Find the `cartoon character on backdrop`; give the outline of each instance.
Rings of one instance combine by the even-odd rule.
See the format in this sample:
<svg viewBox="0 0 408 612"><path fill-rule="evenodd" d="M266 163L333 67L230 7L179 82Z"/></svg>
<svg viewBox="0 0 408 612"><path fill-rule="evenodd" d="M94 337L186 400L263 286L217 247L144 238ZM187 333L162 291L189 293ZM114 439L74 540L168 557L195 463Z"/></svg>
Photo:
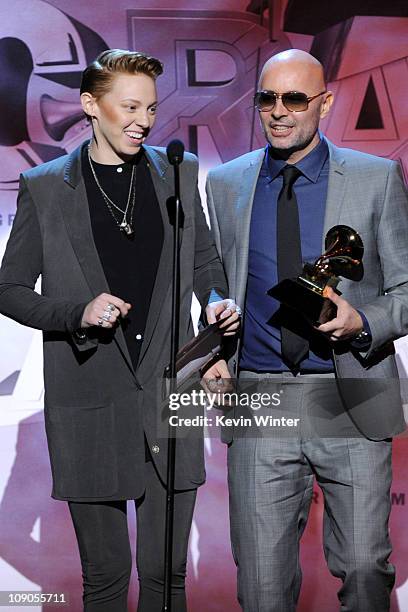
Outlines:
<svg viewBox="0 0 408 612"><path fill-rule="evenodd" d="M4 3L0 12L0 97L1 101L0 150L2 162L0 173L0 191L17 190L20 172L71 151L82 140L88 128L77 100L81 74L91 58L107 47L106 43L92 30L42 0L15 0L12 9ZM10 203L15 207L15 194L9 194ZM33 29L33 14L37 26Z"/></svg>

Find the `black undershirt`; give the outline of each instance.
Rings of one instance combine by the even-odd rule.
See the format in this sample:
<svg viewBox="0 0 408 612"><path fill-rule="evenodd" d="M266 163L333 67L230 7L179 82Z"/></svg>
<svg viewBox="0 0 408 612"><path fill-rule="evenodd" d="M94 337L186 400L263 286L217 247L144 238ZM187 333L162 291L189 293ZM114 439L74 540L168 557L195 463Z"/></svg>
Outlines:
<svg viewBox="0 0 408 612"><path fill-rule="evenodd" d="M128 196L133 164L135 164L136 196L132 223L134 234L130 237L120 230L107 206L94 178L89 164L87 146L82 150L82 167L88 200L94 240L111 293L132 305L129 315L121 323L133 365L137 366L163 243L163 223L147 160L142 149L131 161L118 165L108 165L92 162L98 180L104 191L116 205L125 210ZM123 215L114 209L116 219L121 222Z"/></svg>

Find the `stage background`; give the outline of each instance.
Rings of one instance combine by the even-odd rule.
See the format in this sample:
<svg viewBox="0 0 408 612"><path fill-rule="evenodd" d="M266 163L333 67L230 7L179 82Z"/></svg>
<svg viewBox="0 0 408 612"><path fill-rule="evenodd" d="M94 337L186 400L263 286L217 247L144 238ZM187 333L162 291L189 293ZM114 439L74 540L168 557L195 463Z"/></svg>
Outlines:
<svg viewBox="0 0 408 612"><path fill-rule="evenodd" d="M3 252L15 211L18 173L74 149L90 133L77 101L81 70L103 49L111 47L138 49L160 57L165 65L165 73L158 81L160 104L158 122L148 142L165 146L172 137L181 138L200 158L200 189L209 168L264 144L251 103L259 68L271 54L293 47L309 50L324 64L327 80L336 97L332 112L322 127L327 136L337 144L400 160L404 173L408 173L408 35L406 2L344 0L340 5L322 1L278 0L263 3L269 10L261 11L261 2L253 0L247 10L246 1L210 0L103 1L15 0L11 3L1 0L0 11L0 258ZM0 317L0 590L32 590L67 593L72 611L81 610L80 565L72 529L65 504L50 499L50 472L43 425L41 334ZM195 612L239 610L235 600L235 569L229 547L225 449L215 438L206 439L208 484L200 490L190 544L188 585L190 609ZM333 612L338 609L336 594L339 584L326 570L321 545L322 495L317 489L302 549L304 579L299 610L303 612ZM393 596L392 611L408 611L408 518L405 468L408 457L406 437L396 441L391 527L394 546L393 560L397 566L397 586ZM406 339L398 342L400 374L406 378L408 352ZM138 583L133 575L130 602L134 610ZM130 538L135 542L134 515L129 511Z"/></svg>

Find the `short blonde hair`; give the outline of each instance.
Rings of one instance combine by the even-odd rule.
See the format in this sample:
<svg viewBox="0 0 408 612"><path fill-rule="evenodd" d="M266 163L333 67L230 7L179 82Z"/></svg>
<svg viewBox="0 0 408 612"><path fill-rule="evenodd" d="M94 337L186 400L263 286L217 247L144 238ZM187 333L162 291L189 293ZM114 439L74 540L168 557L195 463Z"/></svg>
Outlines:
<svg viewBox="0 0 408 612"><path fill-rule="evenodd" d="M111 49L103 52L86 68L82 75L80 90L80 94L87 92L98 98L110 91L113 78L117 73L134 74L142 73L150 77L155 80L163 71L163 64L157 59L140 52L117 49Z"/></svg>

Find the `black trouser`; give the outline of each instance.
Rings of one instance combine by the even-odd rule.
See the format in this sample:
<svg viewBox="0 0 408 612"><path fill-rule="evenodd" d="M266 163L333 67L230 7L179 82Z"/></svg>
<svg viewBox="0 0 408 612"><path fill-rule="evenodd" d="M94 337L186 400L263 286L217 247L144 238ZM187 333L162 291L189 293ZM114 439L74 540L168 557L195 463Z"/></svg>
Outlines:
<svg viewBox="0 0 408 612"><path fill-rule="evenodd" d="M126 501L91 503L68 502L78 542L82 567L84 587L84 612L127 612L127 599L132 560L127 526ZM161 612L163 599L164 549L166 498L165 488L159 479L152 461L146 463L146 488L144 496L135 500L137 519L137 565L140 588L138 612ZM196 495L196 489L177 493L175 499L172 595L172 611L177 612L186 612L185 581L187 552L189 535Z"/></svg>

